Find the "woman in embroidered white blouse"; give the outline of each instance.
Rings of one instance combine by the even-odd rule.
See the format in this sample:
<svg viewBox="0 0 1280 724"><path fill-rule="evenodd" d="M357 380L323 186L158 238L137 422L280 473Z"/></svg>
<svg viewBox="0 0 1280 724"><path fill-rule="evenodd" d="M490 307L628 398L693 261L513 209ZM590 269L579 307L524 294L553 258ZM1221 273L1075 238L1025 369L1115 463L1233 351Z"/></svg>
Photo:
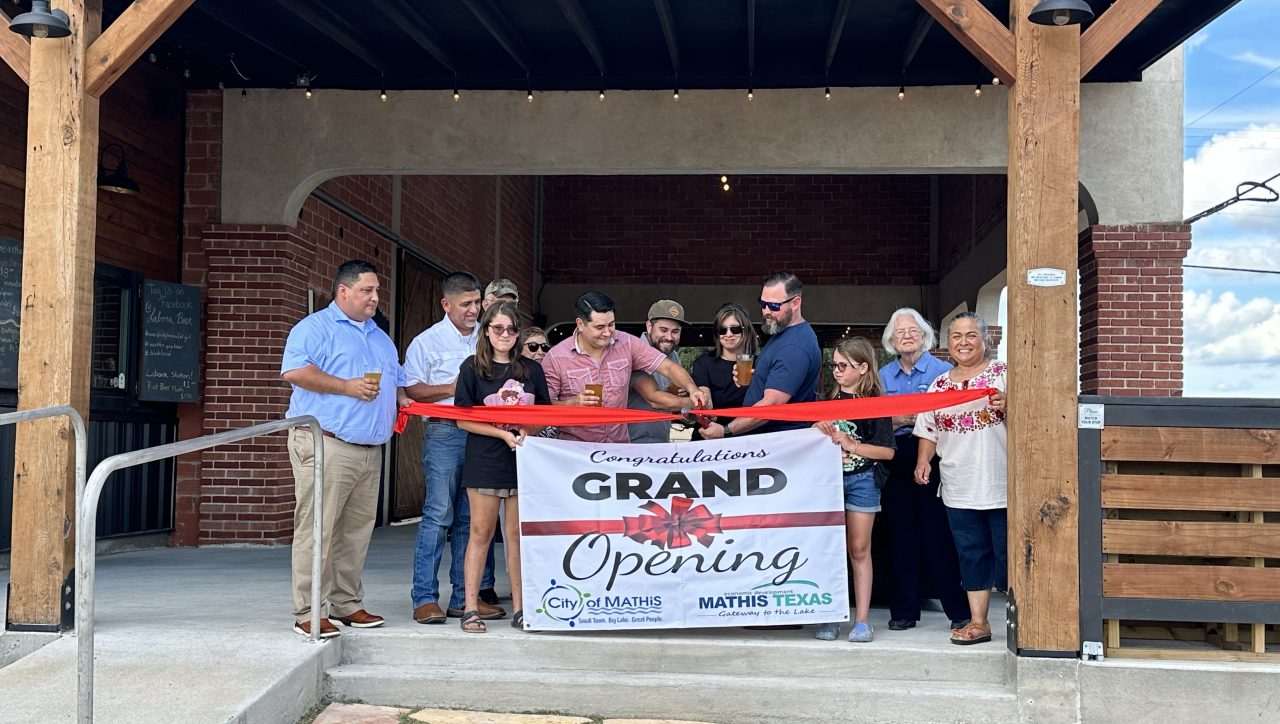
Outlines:
<svg viewBox="0 0 1280 724"><path fill-rule="evenodd" d="M930 392L982 388L998 389L996 396L918 415L914 433L920 439L915 475L917 484L927 484L934 454L940 457L941 491L960 562L962 584L969 600L971 619L966 627L951 630L951 641L962 646L991 640L991 628L987 617L992 589L1007 589L1006 510L1007 437L1005 423L1006 368L1003 362L987 358L990 344L986 322L978 315L967 311L953 318L948 328L948 351L956 367L937 377L929 387Z"/></svg>

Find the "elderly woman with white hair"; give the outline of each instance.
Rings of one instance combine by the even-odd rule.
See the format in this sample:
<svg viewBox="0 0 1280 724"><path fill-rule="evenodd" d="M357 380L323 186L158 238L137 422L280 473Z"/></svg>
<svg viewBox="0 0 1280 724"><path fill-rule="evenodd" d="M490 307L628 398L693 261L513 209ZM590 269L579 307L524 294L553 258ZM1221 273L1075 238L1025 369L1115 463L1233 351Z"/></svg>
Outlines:
<svg viewBox="0 0 1280 724"><path fill-rule="evenodd" d="M916 415L892 417L897 451L889 466L890 476L882 493L882 519L888 528L892 579L889 630L904 630L916 626L921 616L922 598L938 598L954 629L964 628L969 622L969 605L961 584L958 560L944 505L938 495L939 479L936 469L924 486L915 482L918 442L913 433ZM880 375L887 395L922 393L940 375L945 374L952 366L930 354L936 343L934 330L916 309L903 307L892 314L882 336L882 347L897 357L881 368Z"/></svg>

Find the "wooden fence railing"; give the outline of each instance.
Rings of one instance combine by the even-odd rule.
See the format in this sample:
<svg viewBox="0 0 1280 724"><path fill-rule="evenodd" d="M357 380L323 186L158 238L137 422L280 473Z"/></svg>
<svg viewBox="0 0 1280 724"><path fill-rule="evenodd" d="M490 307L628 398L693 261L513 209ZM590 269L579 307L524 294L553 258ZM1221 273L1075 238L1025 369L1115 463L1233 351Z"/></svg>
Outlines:
<svg viewBox="0 0 1280 724"><path fill-rule="evenodd" d="M1187 399L1151 400L1084 397L1080 403L1104 405L1104 428L1080 430L1081 542L1081 629L1086 653L1101 643L1107 657L1280 661L1280 643L1274 629L1280 622L1280 401Z"/></svg>

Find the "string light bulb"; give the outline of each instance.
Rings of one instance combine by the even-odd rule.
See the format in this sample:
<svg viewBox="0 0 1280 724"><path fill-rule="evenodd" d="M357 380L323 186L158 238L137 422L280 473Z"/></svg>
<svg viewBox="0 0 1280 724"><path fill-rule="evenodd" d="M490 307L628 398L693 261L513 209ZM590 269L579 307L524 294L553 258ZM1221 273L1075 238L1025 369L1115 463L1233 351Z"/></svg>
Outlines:
<svg viewBox="0 0 1280 724"><path fill-rule="evenodd" d="M673 101L678 101L680 100L680 96L678 88L673 89Z"/></svg>
<svg viewBox="0 0 1280 724"><path fill-rule="evenodd" d="M898 100L902 101L905 100L905 86L900 86L898 90L897 96Z"/></svg>
<svg viewBox="0 0 1280 724"><path fill-rule="evenodd" d="M380 101L384 103L388 101L388 97L386 92L384 88L380 93Z"/></svg>
<svg viewBox="0 0 1280 724"><path fill-rule="evenodd" d="M603 89L601 89L598 96L598 100L601 102L605 101L606 97L605 92Z"/></svg>
<svg viewBox="0 0 1280 724"><path fill-rule="evenodd" d="M981 85L976 83L974 91L974 97L981 97L982 93Z"/></svg>
<svg viewBox="0 0 1280 724"><path fill-rule="evenodd" d="M313 95L312 89L308 86L305 90L304 95L305 99L309 100L312 99Z"/></svg>
<svg viewBox="0 0 1280 724"><path fill-rule="evenodd" d="M727 192L730 190L730 186L728 183L724 183L722 186L723 191Z"/></svg>
<svg viewBox="0 0 1280 724"><path fill-rule="evenodd" d="M825 98L826 100L830 100L831 96L831 90L829 86L825 88Z"/></svg>
<svg viewBox="0 0 1280 724"><path fill-rule="evenodd" d="M459 92L456 87L453 91L452 98L453 102L458 103L460 100L460 96Z"/></svg>
<svg viewBox="0 0 1280 724"><path fill-rule="evenodd" d="M754 97L753 89L749 88L747 94L747 99L748 101L752 101Z"/></svg>
<svg viewBox="0 0 1280 724"><path fill-rule="evenodd" d="M1001 81L999 77L993 77L992 84L993 86L997 86L1001 84Z"/></svg>
<svg viewBox="0 0 1280 724"><path fill-rule="evenodd" d="M722 175L720 178L720 182L725 185L728 181L727 175Z"/></svg>
<svg viewBox="0 0 1280 724"><path fill-rule="evenodd" d="M532 103L534 99L534 96L532 90L529 90L527 94L527 102Z"/></svg>

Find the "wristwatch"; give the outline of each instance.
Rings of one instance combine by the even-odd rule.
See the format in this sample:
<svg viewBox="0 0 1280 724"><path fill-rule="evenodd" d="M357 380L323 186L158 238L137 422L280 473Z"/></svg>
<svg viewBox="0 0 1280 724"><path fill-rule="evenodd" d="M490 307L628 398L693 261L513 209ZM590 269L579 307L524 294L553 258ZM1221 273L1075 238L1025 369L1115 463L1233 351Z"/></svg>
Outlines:
<svg viewBox="0 0 1280 724"><path fill-rule="evenodd" d="M727 422L723 427L724 431L723 438L727 439L733 437L734 435Z"/></svg>

